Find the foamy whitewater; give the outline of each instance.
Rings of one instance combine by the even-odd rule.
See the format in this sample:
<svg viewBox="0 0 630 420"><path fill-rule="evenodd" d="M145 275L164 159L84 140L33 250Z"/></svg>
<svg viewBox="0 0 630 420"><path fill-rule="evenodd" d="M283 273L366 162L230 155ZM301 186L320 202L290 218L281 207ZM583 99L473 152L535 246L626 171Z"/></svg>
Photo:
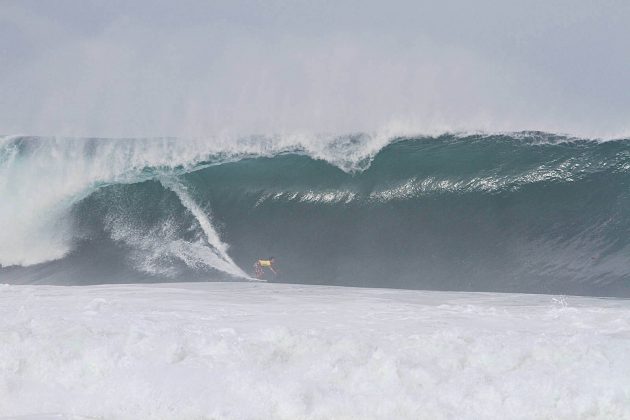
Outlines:
<svg viewBox="0 0 630 420"><path fill-rule="evenodd" d="M1 286L0 297L0 415L27 419L149 419L197 418L218 419L319 419L342 418L381 419L542 419L630 419L630 360L630 302L623 300L540 295L438 292L243 283L179 283L158 285L113 285L74 287L36 286Z"/></svg>
<svg viewBox="0 0 630 420"><path fill-rule="evenodd" d="M630 419L630 265L630 139L587 139L537 132L488 134L478 133L428 136L357 134L342 136L265 136L200 139L103 139L8 136L0 141L0 419L327 419L331 418L392 419ZM279 274L266 273L262 283L251 278L253 262L274 255Z"/></svg>

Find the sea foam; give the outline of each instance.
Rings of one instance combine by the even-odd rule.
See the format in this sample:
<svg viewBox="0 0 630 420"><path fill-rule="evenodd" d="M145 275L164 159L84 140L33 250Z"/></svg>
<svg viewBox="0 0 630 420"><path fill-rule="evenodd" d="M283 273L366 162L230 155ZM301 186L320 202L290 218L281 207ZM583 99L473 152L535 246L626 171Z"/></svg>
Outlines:
<svg viewBox="0 0 630 420"><path fill-rule="evenodd" d="M480 293L455 293L240 283L177 284L73 287L11 286L0 289L0 417L56 413L61 418L233 418L322 419L327 418L404 419L447 419L510 418L605 419L630 417L630 361L630 306L626 300Z"/></svg>

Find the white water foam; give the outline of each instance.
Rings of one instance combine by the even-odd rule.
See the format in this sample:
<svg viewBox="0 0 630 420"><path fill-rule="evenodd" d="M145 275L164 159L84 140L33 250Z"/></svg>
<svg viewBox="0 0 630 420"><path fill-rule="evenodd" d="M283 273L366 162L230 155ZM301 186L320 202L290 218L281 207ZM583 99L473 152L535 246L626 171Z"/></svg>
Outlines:
<svg viewBox="0 0 630 420"><path fill-rule="evenodd" d="M187 284L90 286L86 287L0 286L0 416L33 416L56 412L60 418L145 419L199 418L228 419L465 419L630 419L630 304L627 300L484 293L431 292L232 282Z"/></svg>

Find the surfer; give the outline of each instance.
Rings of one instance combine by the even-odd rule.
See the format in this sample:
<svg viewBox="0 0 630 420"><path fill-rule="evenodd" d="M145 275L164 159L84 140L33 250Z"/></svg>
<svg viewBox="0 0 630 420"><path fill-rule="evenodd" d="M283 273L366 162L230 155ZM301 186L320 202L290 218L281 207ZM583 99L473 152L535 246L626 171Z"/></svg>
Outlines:
<svg viewBox="0 0 630 420"><path fill-rule="evenodd" d="M273 266L274 261L274 257L271 257L267 259L258 259L254 265L254 270L256 277L260 279L264 274L264 268L268 268L276 275L278 274L274 267Z"/></svg>

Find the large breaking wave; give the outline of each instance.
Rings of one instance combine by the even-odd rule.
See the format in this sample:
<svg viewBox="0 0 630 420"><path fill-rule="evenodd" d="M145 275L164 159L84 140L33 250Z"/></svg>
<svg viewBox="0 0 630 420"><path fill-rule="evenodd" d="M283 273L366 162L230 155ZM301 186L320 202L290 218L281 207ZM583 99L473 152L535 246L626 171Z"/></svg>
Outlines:
<svg viewBox="0 0 630 420"><path fill-rule="evenodd" d="M484 291L505 291L630 296L630 194L630 140L594 141L533 132L496 135L444 135L435 137L393 138L364 135L337 137L252 137L233 142L225 140L130 139L126 140L7 137L0 140L0 282L78 284L147 281L182 281L245 278L256 258L275 255L282 273L272 281L367 286Z"/></svg>

